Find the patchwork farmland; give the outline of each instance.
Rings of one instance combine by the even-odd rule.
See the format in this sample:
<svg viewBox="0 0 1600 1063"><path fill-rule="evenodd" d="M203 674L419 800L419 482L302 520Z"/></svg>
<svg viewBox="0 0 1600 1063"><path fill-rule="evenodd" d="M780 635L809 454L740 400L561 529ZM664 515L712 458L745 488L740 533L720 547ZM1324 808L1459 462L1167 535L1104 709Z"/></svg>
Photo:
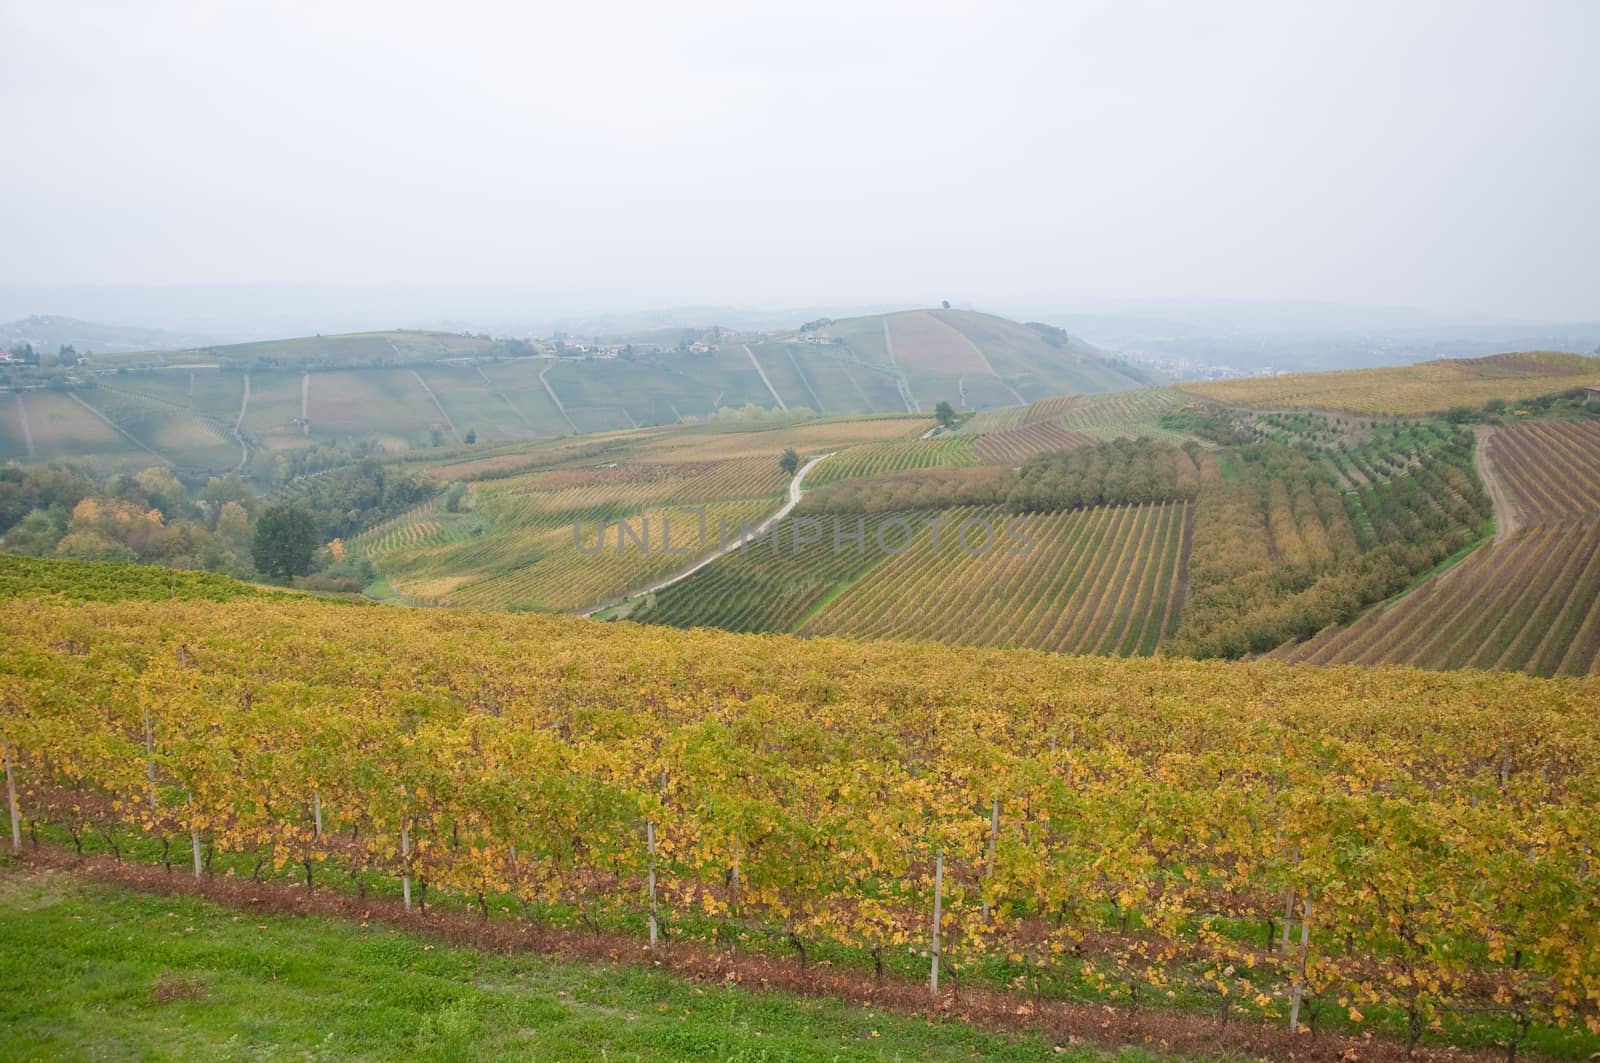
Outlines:
<svg viewBox="0 0 1600 1063"><path fill-rule="evenodd" d="M1302 663L1408 664L1428 668L1516 669L1540 675L1579 675L1600 673L1600 424L1548 422L1494 431L1485 445L1494 471L1509 493L1522 527L1514 535L1483 547L1398 600L1371 611L1346 627L1330 629L1305 642L1278 650L1276 657Z"/></svg>
<svg viewBox="0 0 1600 1063"><path fill-rule="evenodd" d="M674 574L776 510L788 486L777 459L789 447L808 454L901 445L886 441L916 436L930 425L928 419L884 418L855 421L807 421L759 429L739 425L637 430L599 438L536 443L524 450L466 460L423 461L417 467L437 479L469 484L461 513L442 513L431 503L366 533L351 545L367 555L401 599L417 604L546 611L586 610L620 598L631 590Z"/></svg>

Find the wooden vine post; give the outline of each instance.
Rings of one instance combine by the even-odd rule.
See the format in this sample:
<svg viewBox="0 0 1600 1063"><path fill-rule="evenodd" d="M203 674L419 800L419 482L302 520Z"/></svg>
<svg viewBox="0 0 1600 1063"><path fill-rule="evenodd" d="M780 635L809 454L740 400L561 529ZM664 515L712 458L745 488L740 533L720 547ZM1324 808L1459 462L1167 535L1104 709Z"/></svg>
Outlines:
<svg viewBox="0 0 1600 1063"><path fill-rule="evenodd" d="M13 853L21 853L21 843L20 816L16 791L11 751L8 746L5 755L5 774L10 821L12 849Z"/></svg>
<svg viewBox="0 0 1600 1063"><path fill-rule="evenodd" d="M939 990L940 958L941 954L942 890L943 864L943 853L941 848L936 855L934 886L934 904L931 943L930 996L937 1002Z"/></svg>
<svg viewBox="0 0 1600 1063"><path fill-rule="evenodd" d="M146 773L149 785L149 801L151 809L156 810L158 803L156 781L156 770L153 752L153 733L148 704L143 708L143 717L144 737L146 753Z"/></svg>
<svg viewBox="0 0 1600 1063"><path fill-rule="evenodd" d="M659 931L656 884L656 848L655 825L653 820L647 820L646 831L648 863L647 881L648 885L649 925L649 944L652 951L657 947Z"/></svg>
<svg viewBox="0 0 1600 1063"><path fill-rule="evenodd" d="M1311 902L1308 895L1302 903L1300 934L1300 952L1297 971L1291 994L1291 1003L1289 1015L1289 1029L1292 1035L1299 1030L1299 1013L1305 989L1308 954L1309 924L1311 913Z"/></svg>
<svg viewBox="0 0 1600 1063"><path fill-rule="evenodd" d="M992 877L995 869L995 864L1000 807L998 795L992 798L990 826L987 847L985 866L985 879ZM991 914L991 906L986 891L982 900L982 918L985 923L989 921Z"/></svg>
<svg viewBox="0 0 1600 1063"><path fill-rule="evenodd" d="M402 818L400 835L401 841L403 902L405 910L411 910L412 902L410 855L411 851L409 829L408 823Z"/></svg>
<svg viewBox="0 0 1600 1063"><path fill-rule="evenodd" d="M202 855L200 831L197 822L194 818L192 794L186 793L186 803L190 814L191 826L191 840L194 876L197 881L202 878Z"/></svg>

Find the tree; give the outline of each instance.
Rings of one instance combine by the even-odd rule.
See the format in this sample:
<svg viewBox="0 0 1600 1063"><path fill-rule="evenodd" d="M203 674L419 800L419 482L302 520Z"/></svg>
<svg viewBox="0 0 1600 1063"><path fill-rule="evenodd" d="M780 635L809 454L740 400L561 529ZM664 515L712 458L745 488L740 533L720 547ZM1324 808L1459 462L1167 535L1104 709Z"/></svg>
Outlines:
<svg viewBox="0 0 1600 1063"><path fill-rule="evenodd" d="M477 438L475 429L469 429L465 434L463 438L463 442L468 445L476 444Z"/></svg>
<svg viewBox="0 0 1600 1063"><path fill-rule="evenodd" d="M315 522L310 512L301 506L281 504L267 508L258 520L252 546L252 557L258 570L269 575L286 579L293 576L306 574L311 570L313 554L316 548L318 536Z"/></svg>
<svg viewBox="0 0 1600 1063"><path fill-rule="evenodd" d="M228 502L235 502L247 511L254 507L256 500L255 492L243 478L237 474L229 474L222 477L211 477L199 493L199 498L211 508L213 515L213 522Z"/></svg>
<svg viewBox="0 0 1600 1063"><path fill-rule="evenodd" d="M248 511L242 503L231 500L223 503L216 522L215 533L220 544L235 556L241 559L253 551Z"/></svg>
<svg viewBox="0 0 1600 1063"><path fill-rule="evenodd" d="M793 476L799 468L800 462L799 454L792 448L788 448L783 453L779 460L780 467L786 475Z"/></svg>
<svg viewBox="0 0 1600 1063"><path fill-rule="evenodd" d="M937 404L935 412L938 424L945 429L953 425L956 417L954 409L948 401L941 401Z"/></svg>
<svg viewBox="0 0 1600 1063"><path fill-rule="evenodd" d="M941 305L943 309L947 310L951 309L951 303L947 300L943 300Z"/></svg>

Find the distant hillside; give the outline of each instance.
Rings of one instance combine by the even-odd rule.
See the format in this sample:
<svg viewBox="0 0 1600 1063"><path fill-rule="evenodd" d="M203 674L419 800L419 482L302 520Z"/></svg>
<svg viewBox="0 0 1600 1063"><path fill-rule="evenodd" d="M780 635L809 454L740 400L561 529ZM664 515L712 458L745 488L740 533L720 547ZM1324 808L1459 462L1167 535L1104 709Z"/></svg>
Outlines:
<svg viewBox="0 0 1600 1063"><path fill-rule="evenodd" d="M0 324L0 347L9 348L25 343L44 353L54 353L64 346L71 346L81 353L91 351L97 354L117 354L155 349L170 349L196 346L211 342L209 337L146 328L91 322L57 315L36 315Z"/></svg>
<svg viewBox="0 0 1600 1063"><path fill-rule="evenodd" d="M1147 375L1048 325L1023 325L987 314L932 309L829 321L826 326L773 334L732 332L726 329L664 330L610 340L497 340L466 333L399 330L100 355L69 380L14 372L12 385L27 390L0 404L0 460L74 459L98 467L166 462L193 476L243 467L263 455L326 443L375 440L391 453L417 447L517 441L679 423L753 406L828 416L932 411L941 400L966 411L1017 408L1050 395L1103 393L1143 387Z"/></svg>
<svg viewBox="0 0 1600 1063"><path fill-rule="evenodd" d="M128 352L108 361L127 367L209 362L225 368L362 368L425 363L453 357L466 357L493 353L497 343L485 337L461 333L403 330L289 338L222 345L194 346L179 350L144 350Z"/></svg>
<svg viewBox="0 0 1600 1063"><path fill-rule="evenodd" d="M1442 359L1409 366L1247 378L1180 385L1186 391L1219 401L1249 406L1339 409L1365 413L1413 415L1444 412L1455 407L1476 407L1493 400L1519 401L1587 386L1600 385L1600 358L1560 352L1538 351L1502 354L1478 359Z"/></svg>
<svg viewBox="0 0 1600 1063"><path fill-rule="evenodd" d="M800 362L855 378L859 386L863 375L874 392L874 408L883 408L884 380L890 382L904 410L928 412L942 400L961 410L1019 406L1050 395L1119 391L1161 383L1158 378L1048 325L1025 325L992 315L965 310L915 310L811 323L813 327L760 344L757 352Z"/></svg>

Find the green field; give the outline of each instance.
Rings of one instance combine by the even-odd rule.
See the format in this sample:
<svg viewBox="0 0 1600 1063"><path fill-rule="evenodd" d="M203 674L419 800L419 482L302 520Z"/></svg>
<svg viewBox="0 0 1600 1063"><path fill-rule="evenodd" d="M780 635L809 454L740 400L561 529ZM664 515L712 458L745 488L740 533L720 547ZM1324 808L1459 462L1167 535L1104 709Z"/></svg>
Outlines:
<svg viewBox="0 0 1600 1063"><path fill-rule="evenodd" d="M180 1058L700 1060L949 1060L979 1058L1018 1060L1154 1060L1155 1056L1131 1050L1108 1057L1088 1047L1065 1052L1039 1037L985 1033L958 1022L933 1022L834 1000L695 984L638 967L500 955L450 945L392 927L234 910L194 897L164 897L13 866L0 871L0 933L6 942L6 962L0 965L0 1018L8 1058L16 1059Z"/></svg>

